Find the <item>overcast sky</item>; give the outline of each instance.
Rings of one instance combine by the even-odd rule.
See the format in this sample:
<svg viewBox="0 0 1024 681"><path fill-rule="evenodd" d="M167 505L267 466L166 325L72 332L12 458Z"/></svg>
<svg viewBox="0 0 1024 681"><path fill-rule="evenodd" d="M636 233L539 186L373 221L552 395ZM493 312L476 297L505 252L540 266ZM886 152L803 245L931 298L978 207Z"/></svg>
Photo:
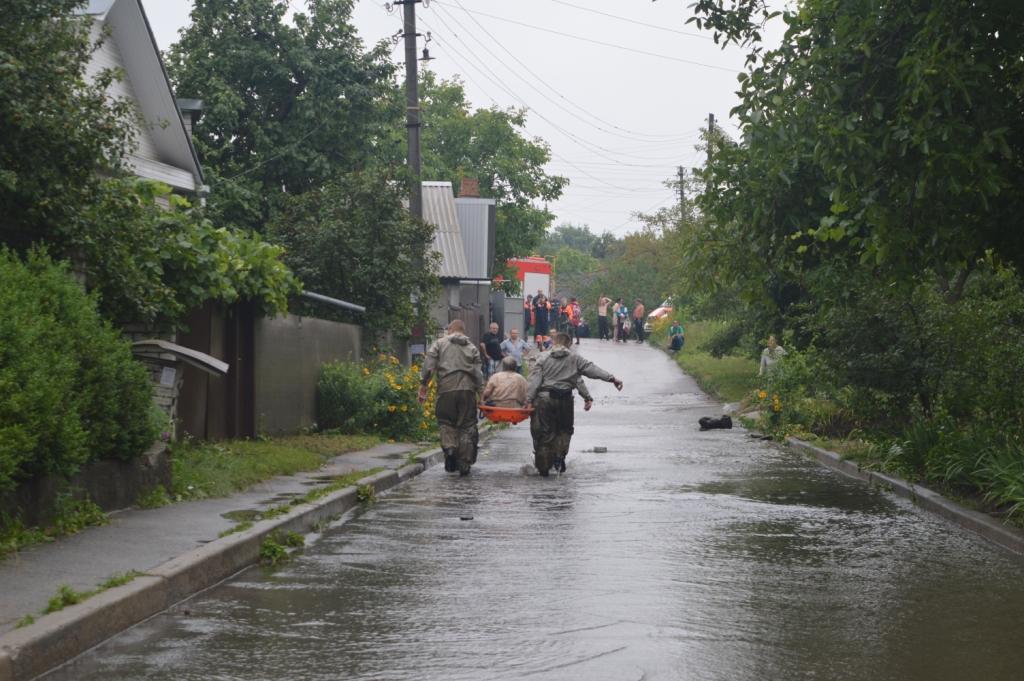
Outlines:
<svg viewBox="0 0 1024 681"><path fill-rule="evenodd" d="M572 181L560 200L549 205L558 223L586 225L598 233L608 230L621 235L640 226L630 215L635 211L651 212L677 199L661 182L676 175L679 164L687 168L701 164L703 155L694 148L710 112L729 133L735 133L727 114L736 103L737 76L745 56L739 49L721 50L708 36L685 24L691 0L576 0L434 0L416 7L420 33L432 33L430 68L444 78L461 77L473 106L529 107L527 133L549 142L553 157L548 172L568 177ZM191 0L142 0L161 49L167 49L188 22ZM381 1L357 0L353 20L368 46L401 30L401 7L389 13ZM400 47L391 53L396 61L404 57Z"/></svg>

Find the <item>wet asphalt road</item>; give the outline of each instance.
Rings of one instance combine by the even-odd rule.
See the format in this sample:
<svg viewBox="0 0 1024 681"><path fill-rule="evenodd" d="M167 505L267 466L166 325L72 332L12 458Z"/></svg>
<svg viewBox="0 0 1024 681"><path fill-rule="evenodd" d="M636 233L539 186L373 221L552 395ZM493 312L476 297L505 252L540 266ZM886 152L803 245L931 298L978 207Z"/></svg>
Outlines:
<svg viewBox="0 0 1024 681"><path fill-rule="evenodd" d="M666 356L651 348L588 341L582 353L626 380L621 395L606 383L591 386L598 403L585 415L580 404L567 474L544 479L531 472L531 448L527 423L500 433L486 443L471 477L459 480L436 466L318 536L289 566L275 570L256 568L117 637L47 679L320 679L407 680L505 679L868 680L1018 680L1024 678L1024 561L917 510L908 503L840 477L801 457L749 437L744 430L698 432L697 418L720 412Z"/></svg>

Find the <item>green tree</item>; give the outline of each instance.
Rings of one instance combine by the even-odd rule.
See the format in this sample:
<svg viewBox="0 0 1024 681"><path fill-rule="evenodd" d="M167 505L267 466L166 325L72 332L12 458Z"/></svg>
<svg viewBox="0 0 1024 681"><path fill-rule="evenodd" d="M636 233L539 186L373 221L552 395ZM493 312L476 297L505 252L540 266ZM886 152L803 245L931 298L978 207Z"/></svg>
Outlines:
<svg viewBox="0 0 1024 681"><path fill-rule="evenodd" d="M425 310L414 308L411 293L421 300L429 299L436 285L434 254L427 254L433 243L433 226L413 219L400 202L406 192L404 185L367 172L342 175L319 190L292 197L278 212L268 228L269 236L286 247L286 261L308 288L324 294L350 300L367 308L366 314L358 318L372 331L405 333L421 320Z"/></svg>
<svg viewBox="0 0 1024 681"><path fill-rule="evenodd" d="M0 239L5 243L23 248L33 241L63 239L81 230L80 207L94 203L104 175L117 174L131 143L134 111L127 100L110 101L105 91L118 75L113 69L100 72L90 81L84 70L97 46L90 38L91 19L75 15L74 10L84 3L79 0L11 0L4 5L4 20L0 22Z"/></svg>
<svg viewBox="0 0 1024 681"><path fill-rule="evenodd" d="M956 296L973 264L987 249L1018 265L1024 258L1024 232L1020 226L1024 198L1016 189L1024 180L1024 133L1019 124L1020 101L1024 92L1024 47L1017 38L1024 29L1024 9L1002 0L925 2L812 0L783 15L787 30L780 47L760 54L749 73L741 75L741 104L734 110L745 136L735 153L718 153L706 176L709 188L703 204L721 226L735 221L754 243L770 243L799 265L816 265L837 257L852 258L898 279L909 280L930 269L948 294ZM759 2L739 1L744 10L729 13L704 0L695 9L728 38L756 43Z"/></svg>
<svg viewBox="0 0 1024 681"><path fill-rule="evenodd" d="M215 223L262 231L278 205L291 196L317 189L343 173L399 164L403 148L394 143L393 130L400 128L401 105L394 87L394 67L384 43L366 51L351 20L352 0L308 0L306 10L294 13L292 26L283 19L292 2L285 0L195 0L190 23L168 53L168 70L178 93L203 99L204 113L195 129L195 140L212 188L208 208Z"/></svg>
<svg viewBox="0 0 1024 681"><path fill-rule="evenodd" d="M421 91L423 127L423 178L450 180L457 190L463 177L479 179L481 196L496 199L498 204L495 267L500 270L508 258L529 255L539 246L553 217L546 209L534 204L557 199L568 182L567 178L546 174L544 167L551 159L548 145L540 139L525 137L526 110L511 108L472 109L459 80L439 80L428 70L421 76Z"/></svg>
<svg viewBox="0 0 1024 681"><path fill-rule="evenodd" d="M75 260L77 269L86 272L88 287L99 294L100 309L109 320L174 324L189 308L210 298L229 303L241 297L254 299L268 311L285 309L287 295L296 288L293 276L280 264L279 251L254 238L219 228L158 185L136 181L122 163L133 147L138 113L132 100L110 98L106 91L121 73L107 69L87 78L85 69L98 45L89 37L93 19L74 14L83 3L62 0L14 1L0 27L0 241L24 253L32 243L45 243L52 256ZM163 210L158 201L170 202L171 210Z"/></svg>

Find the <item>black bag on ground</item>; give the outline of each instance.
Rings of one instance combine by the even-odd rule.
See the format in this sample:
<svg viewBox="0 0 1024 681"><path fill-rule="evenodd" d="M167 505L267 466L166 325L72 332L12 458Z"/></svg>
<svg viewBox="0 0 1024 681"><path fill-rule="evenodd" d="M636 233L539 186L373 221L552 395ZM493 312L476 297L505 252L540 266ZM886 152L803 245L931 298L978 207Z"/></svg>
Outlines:
<svg viewBox="0 0 1024 681"><path fill-rule="evenodd" d="M699 419L700 429L701 431L713 429L732 429L732 422L731 417L727 415L723 415L721 418L703 417Z"/></svg>

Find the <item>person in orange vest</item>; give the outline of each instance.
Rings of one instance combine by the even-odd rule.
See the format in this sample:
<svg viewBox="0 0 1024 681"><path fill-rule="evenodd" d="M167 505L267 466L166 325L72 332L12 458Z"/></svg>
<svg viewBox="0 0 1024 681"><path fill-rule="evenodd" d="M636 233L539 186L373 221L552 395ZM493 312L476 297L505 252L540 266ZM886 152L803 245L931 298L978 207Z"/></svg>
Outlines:
<svg viewBox="0 0 1024 681"><path fill-rule="evenodd" d="M579 346L579 328L582 322L582 312L581 307L574 296L570 301L567 308L568 323L567 328L570 337L575 339L575 344Z"/></svg>

